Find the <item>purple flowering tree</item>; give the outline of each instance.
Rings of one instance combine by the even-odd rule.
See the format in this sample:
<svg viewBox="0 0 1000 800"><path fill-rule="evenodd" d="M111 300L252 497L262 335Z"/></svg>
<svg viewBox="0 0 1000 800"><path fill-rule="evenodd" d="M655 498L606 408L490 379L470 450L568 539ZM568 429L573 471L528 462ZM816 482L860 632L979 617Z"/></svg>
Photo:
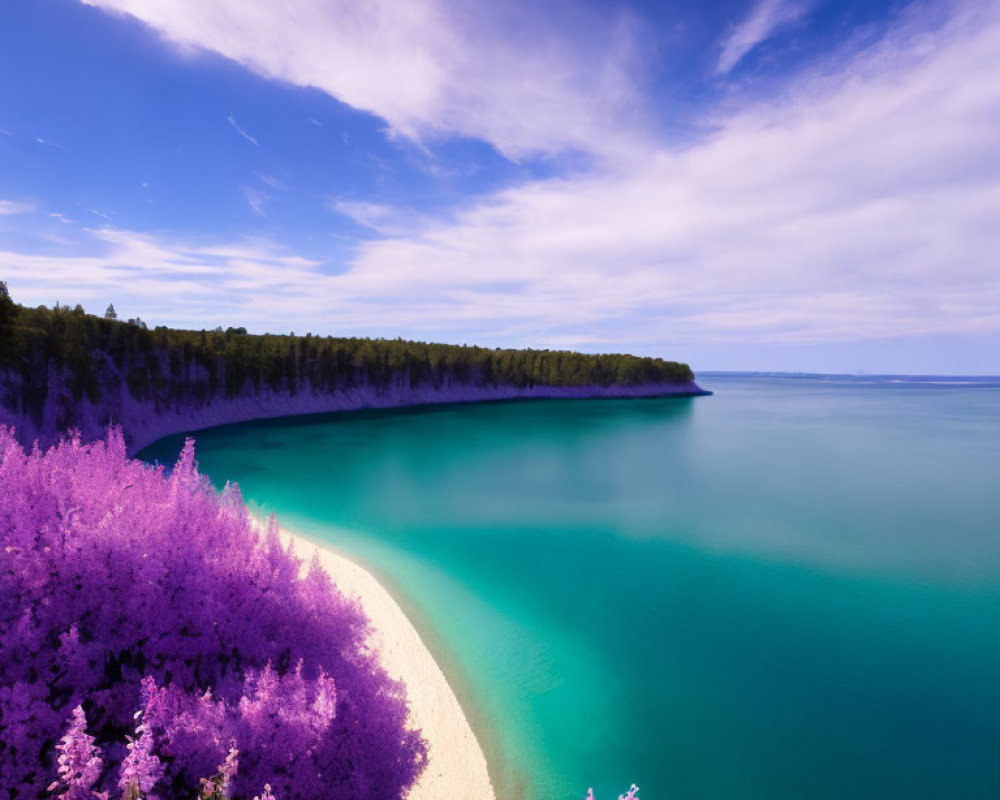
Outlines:
<svg viewBox="0 0 1000 800"><path fill-rule="evenodd" d="M16 800L45 796L53 777L58 778L51 791L70 800L93 797L95 792L164 798L199 795L205 775L219 776L233 752L225 789L232 798L399 798L427 761L420 733L406 729L406 706L402 686L390 680L364 643L368 624L357 605L340 594L316 563L303 573L300 560L280 545L274 520L261 532L232 485L219 494L198 471L189 440L171 474L128 458L120 431L88 446L72 437L47 450L24 451L9 429L0 428L0 795Z"/></svg>

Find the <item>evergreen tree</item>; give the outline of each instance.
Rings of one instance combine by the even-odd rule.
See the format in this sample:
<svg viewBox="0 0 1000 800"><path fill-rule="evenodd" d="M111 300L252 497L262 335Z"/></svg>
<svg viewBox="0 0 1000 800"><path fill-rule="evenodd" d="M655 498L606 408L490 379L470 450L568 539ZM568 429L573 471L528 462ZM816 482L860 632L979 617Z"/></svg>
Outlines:
<svg viewBox="0 0 1000 800"><path fill-rule="evenodd" d="M17 315L17 306L11 298L8 289L6 282L0 280L0 329L10 327Z"/></svg>

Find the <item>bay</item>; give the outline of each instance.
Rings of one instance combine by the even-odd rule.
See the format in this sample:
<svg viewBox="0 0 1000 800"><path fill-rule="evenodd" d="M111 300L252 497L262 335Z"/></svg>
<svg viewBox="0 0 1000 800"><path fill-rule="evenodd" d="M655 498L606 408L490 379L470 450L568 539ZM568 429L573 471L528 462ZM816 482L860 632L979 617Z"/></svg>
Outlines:
<svg viewBox="0 0 1000 800"><path fill-rule="evenodd" d="M716 395L702 398L532 401L357 412L250 423L196 433L199 463L218 485L233 480L260 513L277 512L282 525L326 541L370 566L405 606L447 673L482 740L501 800L581 800L590 785L602 800L637 782L644 800L743 798L777 800L908 797L986 800L1000 795L1000 381L987 379L708 374L698 380ZM141 457L171 463L183 440L172 436L145 450Z"/></svg>

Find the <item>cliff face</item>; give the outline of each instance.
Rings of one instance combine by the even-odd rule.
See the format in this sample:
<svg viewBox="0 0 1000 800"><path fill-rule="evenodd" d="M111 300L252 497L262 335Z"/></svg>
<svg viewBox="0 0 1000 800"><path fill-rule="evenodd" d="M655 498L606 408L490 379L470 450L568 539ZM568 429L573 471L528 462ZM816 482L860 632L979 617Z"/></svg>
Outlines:
<svg viewBox="0 0 1000 800"><path fill-rule="evenodd" d="M394 340L348 339L247 334L244 330L182 331L163 327L150 331L138 321L126 323L90 316L81 309L26 309L7 299L8 315L0 321L0 424L14 425L22 442L49 445L68 429L79 429L85 442L102 436L109 424L121 425L132 452L166 435L239 421L342 410L536 397L625 397L703 394L687 364L620 354L596 355L544 350L506 350Z"/></svg>
<svg viewBox="0 0 1000 800"><path fill-rule="evenodd" d="M399 375L386 386L363 382L331 390L314 388L307 380L294 391L263 388L257 390L249 381L235 397L221 392L203 399L154 397L136 398L124 380L103 382L102 400L94 402L86 396L75 400L70 376L51 367L47 371L45 400L37 411L5 403L0 406L0 424L16 426L19 440L29 444L37 439L43 447L56 441L60 434L71 428L80 430L84 442L101 437L109 424L121 424L131 453L167 435L249 420L357 409L401 407L426 404L470 402L527 398L569 398L687 396L706 394L694 381L634 385L518 386L447 379L438 384L422 383L412 385L408 376ZM33 388L25 385L21 375L0 369L0 398L14 398Z"/></svg>

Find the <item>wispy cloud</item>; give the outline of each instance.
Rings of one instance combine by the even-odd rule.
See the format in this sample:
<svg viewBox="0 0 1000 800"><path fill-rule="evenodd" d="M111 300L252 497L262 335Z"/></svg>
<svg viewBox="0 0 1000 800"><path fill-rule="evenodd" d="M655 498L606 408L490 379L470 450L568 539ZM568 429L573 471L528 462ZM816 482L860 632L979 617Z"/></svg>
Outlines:
<svg viewBox="0 0 1000 800"><path fill-rule="evenodd" d="M756 0L756 4L745 19L733 28L724 41L716 69L716 74L725 74L732 70L750 51L785 27L801 18L807 9L804 0Z"/></svg>
<svg viewBox="0 0 1000 800"><path fill-rule="evenodd" d="M416 215L395 207L365 201L334 199L328 204L331 210L348 218L357 224L387 236L395 236L413 233L417 228Z"/></svg>
<svg viewBox="0 0 1000 800"><path fill-rule="evenodd" d="M276 190L280 190L284 191L288 188L284 182L278 178L268 173L256 173L256 177L260 182L269 187Z"/></svg>
<svg viewBox="0 0 1000 800"><path fill-rule="evenodd" d="M68 152L68 149L63 145L55 141L45 139L41 137L35 137L34 140L35 143L43 146L55 148L64 152Z"/></svg>
<svg viewBox="0 0 1000 800"><path fill-rule="evenodd" d="M27 213L36 209L32 204L21 202L0 199L0 216L14 215L18 214Z"/></svg>
<svg viewBox="0 0 1000 800"><path fill-rule="evenodd" d="M270 198L269 194L261 189L250 186L243 186L243 192L248 204L255 214L262 217L267 216L266 205Z"/></svg>
<svg viewBox="0 0 1000 800"><path fill-rule="evenodd" d="M259 147L259 141L240 126L235 117L231 112L227 117L227 122L239 135L252 144L257 147Z"/></svg>
<svg viewBox="0 0 1000 800"><path fill-rule="evenodd" d="M631 73L639 54L632 19L623 12L609 20L608 11L592 12L562 3L557 8L526 2L472 5L461 0L373 0L365 3L301 0L292 15L279 4L221 0L83 0L107 10L134 15L179 44L213 50L265 76L320 89L355 108L372 112L388 122L392 134L422 140L449 133L486 140L511 158L570 150L604 153L617 150L632 139L640 95Z"/></svg>

